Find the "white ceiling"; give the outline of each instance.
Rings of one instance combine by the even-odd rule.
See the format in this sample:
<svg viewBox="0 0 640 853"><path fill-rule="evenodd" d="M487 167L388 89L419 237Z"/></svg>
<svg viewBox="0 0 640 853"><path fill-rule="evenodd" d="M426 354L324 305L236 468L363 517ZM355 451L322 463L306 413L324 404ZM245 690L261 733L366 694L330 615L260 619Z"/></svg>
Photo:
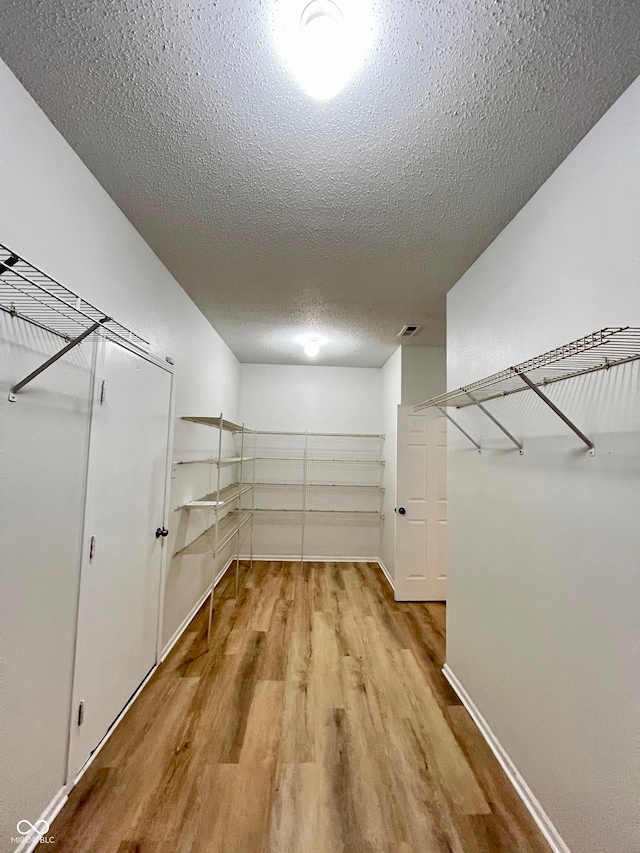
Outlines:
<svg viewBox="0 0 640 853"><path fill-rule="evenodd" d="M328 339L316 363L379 367L397 346L397 333L405 323L425 325L414 344L441 344L444 340L444 295L640 71L640 2L630 0L376 0L377 38L359 74L334 101L312 101L297 87L275 49L270 19L274 0L4 0L0 6L0 54L242 361L307 363L295 336L312 330Z"/></svg>

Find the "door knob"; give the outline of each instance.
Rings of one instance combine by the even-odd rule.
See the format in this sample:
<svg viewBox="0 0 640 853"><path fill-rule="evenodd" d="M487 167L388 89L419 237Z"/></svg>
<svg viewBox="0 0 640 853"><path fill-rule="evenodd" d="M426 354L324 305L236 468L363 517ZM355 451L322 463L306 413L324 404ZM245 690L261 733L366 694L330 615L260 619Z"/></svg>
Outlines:
<svg viewBox="0 0 640 853"><path fill-rule="evenodd" d="M406 509L403 507L399 507L398 509L398 513L401 515L405 515L406 513Z"/></svg>
<svg viewBox="0 0 640 853"><path fill-rule="evenodd" d="M168 529L163 526L164 527L158 527L156 530L155 534L156 538L164 537L168 536L169 532Z"/></svg>

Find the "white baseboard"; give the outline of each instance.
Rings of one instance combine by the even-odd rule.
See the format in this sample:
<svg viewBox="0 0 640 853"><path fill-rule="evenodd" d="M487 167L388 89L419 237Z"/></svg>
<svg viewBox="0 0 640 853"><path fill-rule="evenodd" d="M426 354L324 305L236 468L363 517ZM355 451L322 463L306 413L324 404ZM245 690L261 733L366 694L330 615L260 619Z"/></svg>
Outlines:
<svg viewBox="0 0 640 853"><path fill-rule="evenodd" d="M554 853L570 853L570 851L550 819L508 755L465 689L447 664L444 665L442 672L468 712L503 769L509 780L546 839Z"/></svg>
<svg viewBox="0 0 640 853"><path fill-rule="evenodd" d="M188 626L209 596L211 591L211 583L189 613L174 633L165 646L162 651L160 659L160 664L164 661L180 638Z"/></svg>
<svg viewBox="0 0 640 853"><path fill-rule="evenodd" d="M384 563L379 559L376 562L378 563L389 584L391 588L395 594L395 582Z"/></svg>
<svg viewBox="0 0 640 853"><path fill-rule="evenodd" d="M49 827L61 809L68 799L68 786L64 785L58 792L36 821L32 822L36 827L41 821L45 821ZM40 836L36 834L30 840L26 840L19 844L15 849L15 853L29 853L39 846ZM42 834L46 837L50 837L50 833L48 831ZM22 837L18 832L16 826L16 837ZM49 843L55 843L54 841Z"/></svg>
<svg viewBox="0 0 640 853"><path fill-rule="evenodd" d="M195 616L209 596L211 591L211 586L210 584L202 595L166 644L161 654L160 663L164 661L174 646L178 641ZM230 558L216 577L214 583L214 587L217 586L224 575L235 558Z"/></svg>
<svg viewBox="0 0 640 853"><path fill-rule="evenodd" d="M349 556L307 556L303 557L302 562L378 562L377 557ZM253 554L253 561L275 561L300 562L301 558L299 555L259 555ZM245 561L252 559L249 555L240 555L239 559Z"/></svg>

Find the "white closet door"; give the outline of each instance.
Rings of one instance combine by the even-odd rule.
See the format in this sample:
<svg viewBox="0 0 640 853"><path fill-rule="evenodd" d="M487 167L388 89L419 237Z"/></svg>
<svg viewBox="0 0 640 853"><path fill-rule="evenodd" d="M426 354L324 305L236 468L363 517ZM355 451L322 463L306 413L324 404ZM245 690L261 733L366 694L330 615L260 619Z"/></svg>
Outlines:
<svg viewBox="0 0 640 853"><path fill-rule="evenodd" d="M436 408L413 414L413 406L399 406L398 411L396 557L395 600L408 601L446 600L446 526L447 522L446 467L447 440L446 420Z"/></svg>
<svg viewBox="0 0 640 853"><path fill-rule="evenodd" d="M99 364L91 429L86 516L81 574L71 730L69 771L72 779L94 751L127 702L156 663L164 537L155 538L157 528L163 528L172 375L160 366L106 341L103 351L103 364ZM78 717L82 702L82 722Z"/></svg>

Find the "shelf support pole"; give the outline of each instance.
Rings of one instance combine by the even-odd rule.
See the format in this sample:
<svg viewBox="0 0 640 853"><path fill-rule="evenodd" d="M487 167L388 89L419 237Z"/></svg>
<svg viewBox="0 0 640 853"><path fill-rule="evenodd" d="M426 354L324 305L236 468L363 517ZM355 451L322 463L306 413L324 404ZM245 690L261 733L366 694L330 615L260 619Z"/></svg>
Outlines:
<svg viewBox="0 0 640 853"><path fill-rule="evenodd" d="M524 382L576 435L588 448L589 455L595 455L595 445L542 391L533 383L525 373L521 372L515 371Z"/></svg>
<svg viewBox="0 0 640 853"><path fill-rule="evenodd" d="M301 551L300 566L302 570L304 557L305 543L306 506L307 488L307 468L308 446L308 433L305 431L304 442L303 467L302 502L302 520L301 543Z"/></svg>
<svg viewBox="0 0 640 853"><path fill-rule="evenodd" d="M97 329L111 318L104 316L101 320L94 323L80 335L72 340L64 347L42 364L26 377L11 388L8 397L9 401L15 402L17 393L25 386L49 367L64 355L80 343Z"/></svg>
<svg viewBox="0 0 640 853"><path fill-rule="evenodd" d="M253 440L252 465L252 484L251 493L252 497L251 510L250 543L250 570L253 570L254 554L254 532L255 510L256 469L256 463L255 459L257 451L257 438L254 433Z"/></svg>
<svg viewBox="0 0 640 853"><path fill-rule="evenodd" d="M235 597L237 600L239 589L239 569L240 547L240 533L242 522L242 500L243 478L244 441L245 433L244 422L242 426L241 439L240 464L239 489L238 520L238 527L236 543Z"/></svg>
<svg viewBox="0 0 640 853"><path fill-rule="evenodd" d="M439 411L476 447L478 454L481 450L480 444L473 439L441 406L435 406Z"/></svg>
<svg viewBox="0 0 640 853"><path fill-rule="evenodd" d="M214 550L213 559L213 574L209 610L207 636L207 648L209 648L214 606L214 594L218 560L218 552L220 500L220 485L221 469L220 462L222 454L222 430L223 414L221 411L220 418L218 449L217 480L215 518Z"/></svg>
<svg viewBox="0 0 640 853"><path fill-rule="evenodd" d="M495 416L486 409L483 404L476 399L470 391L465 391L466 395L471 399L475 406L479 408L509 439L518 449L520 454L523 454L523 444L516 439L495 417Z"/></svg>

